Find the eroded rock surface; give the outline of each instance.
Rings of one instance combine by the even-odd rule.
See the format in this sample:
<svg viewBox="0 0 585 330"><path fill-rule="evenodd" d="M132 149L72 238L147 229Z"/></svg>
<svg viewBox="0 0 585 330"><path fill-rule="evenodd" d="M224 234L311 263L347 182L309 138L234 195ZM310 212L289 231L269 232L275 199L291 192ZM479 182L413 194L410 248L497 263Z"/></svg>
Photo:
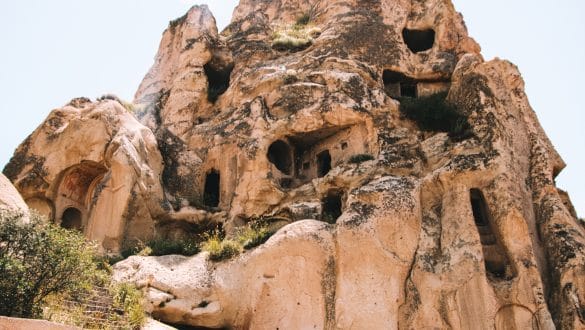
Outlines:
<svg viewBox="0 0 585 330"><path fill-rule="evenodd" d="M64 222L62 195L78 203L86 234L114 251L136 239L194 237L217 225L230 236L245 224L261 219L283 227L265 243L229 261L212 262L205 251L197 256L132 257L115 265L115 277L143 287L151 314L165 322L215 328L350 329L480 328L485 329L576 329L585 327L585 229L576 217L567 194L556 189L554 179L565 165L544 133L525 95L523 79L514 64L501 60L483 61L478 45L467 34L462 18L447 0L409 1L355 1L241 0L230 25L219 34L207 6L195 6L183 17L171 22L164 34L155 63L136 93L136 119L114 100L94 103L79 100L52 113L46 122L20 147L5 172L32 207L44 201L56 220ZM294 40L274 42L277 31L298 31ZM96 204L80 203L92 195Z"/></svg>
<svg viewBox="0 0 585 330"><path fill-rule="evenodd" d="M28 214L28 207L16 189L8 179L4 175L0 173L0 211L14 212L24 214Z"/></svg>

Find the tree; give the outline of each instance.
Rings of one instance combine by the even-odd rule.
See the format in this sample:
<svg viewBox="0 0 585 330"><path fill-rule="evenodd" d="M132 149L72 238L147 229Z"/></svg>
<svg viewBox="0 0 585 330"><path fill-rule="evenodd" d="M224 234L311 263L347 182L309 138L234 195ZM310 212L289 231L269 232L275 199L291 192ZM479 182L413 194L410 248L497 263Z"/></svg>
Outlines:
<svg viewBox="0 0 585 330"><path fill-rule="evenodd" d="M23 216L12 212L0 211L0 315L29 318L41 316L41 308L46 298L53 294L59 294L76 291L89 286L96 271L96 267L93 259L95 255L95 248L87 242L81 234L48 223L39 215L31 215L31 221L27 225L23 221Z"/></svg>

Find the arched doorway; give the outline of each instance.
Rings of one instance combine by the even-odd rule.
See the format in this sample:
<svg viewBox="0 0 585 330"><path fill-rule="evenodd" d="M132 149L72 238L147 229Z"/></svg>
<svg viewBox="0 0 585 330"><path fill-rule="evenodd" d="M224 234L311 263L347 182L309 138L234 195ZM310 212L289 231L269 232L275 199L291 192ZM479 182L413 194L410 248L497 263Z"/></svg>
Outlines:
<svg viewBox="0 0 585 330"><path fill-rule="evenodd" d="M81 211L74 207L70 207L65 210L62 215L61 220L61 227L66 229L82 231L82 218L83 216Z"/></svg>
<svg viewBox="0 0 585 330"><path fill-rule="evenodd" d="M62 172L60 182L57 188L54 202L56 210L55 217L56 222L61 224L64 228L81 230L87 227L91 209L96 200L97 196L96 192L101 191L100 184L103 180L104 176L107 171L106 167L98 163L91 161L83 161L80 164L73 166Z"/></svg>

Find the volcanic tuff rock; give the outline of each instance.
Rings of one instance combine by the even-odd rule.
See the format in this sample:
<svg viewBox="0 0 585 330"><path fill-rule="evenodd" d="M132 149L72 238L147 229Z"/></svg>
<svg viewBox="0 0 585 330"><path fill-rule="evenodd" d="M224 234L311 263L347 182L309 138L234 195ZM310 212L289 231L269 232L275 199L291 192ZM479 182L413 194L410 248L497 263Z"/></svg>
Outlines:
<svg viewBox="0 0 585 330"><path fill-rule="evenodd" d="M19 193L8 179L4 175L0 173L0 211L18 212L19 213L28 214L28 206L22 198Z"/></svg>
<svg viewBox="0 0 585 330"><path fill-rule="evenodd" d="M206 251L196 256L131 257L115 265L115 278L136 283L145 290L149 311L162 321L208 327L366 329L419 328L544 329L585 327L585 231L574 213L568 196L555 187L554 178L565 166L543 131L527 100L521 75L513 64L501 60L483 61L478 45L468 36L462 19L448 0L272 1L241 0L230 25L219 34L207 6L193 7L185 16L169 23L154 63L135 96L135 119L115 100L77 100L53 113L18 150L5 171L31 206L43 209L56 221L69 227L76 223L90 237L102 241L104 249L114 251L154 237L193 237L217 225L231 237L245 224L262 220L279 229L266 243L229 261L212 262Z"/></svg>

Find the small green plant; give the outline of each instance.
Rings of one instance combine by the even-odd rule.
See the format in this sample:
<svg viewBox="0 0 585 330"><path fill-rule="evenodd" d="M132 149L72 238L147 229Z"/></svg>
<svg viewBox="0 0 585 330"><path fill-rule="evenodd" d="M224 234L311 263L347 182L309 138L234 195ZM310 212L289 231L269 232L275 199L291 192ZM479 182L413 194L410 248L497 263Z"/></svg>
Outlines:
<svg viewBox="0 0 585 330"><path fill-rule="evenodd" d="M358 154L351 156L348 161L349 163L354 164L359 164L363 162L373 160L375 159L374 156L373 156L369 154Z"/></svg>
<svg viewBox="0 0 585 330"><path fill-rule="evenodd" d="M242 246L245 250L251 249L260 245L266 242L274 233L273 231L269 230L268 226L264 224L258 223L253 223L239 229L237 236L237 240Z"/></svg>
<svg viewBox="0 0 585 330"><path fill-rule="evenodd" d="M127 315L128 323L134 328L140 327L145 321L145 312L142 303L143 295L133 284L125 283L113 284L110 290L114 298L114 307L123 310L125 315Z"/></svg>
<svg viewBox="0 0 585 330"><path fill-rule="evenodd" d="M132 255L145 256L159 256L175 254L187 256L191 256L197 254L201 250L197 241L192 239L168 240L170 239L155 239L146 243L139 242L135 245L133 247L127 248L121 251L122 260ZM117 262L121 260L117 258L112 258L113 261Z"/></svg>
<svg viewBox="0 0 585 330"><path fill-rule="evenodd" d="M415 121L420 129L426 131L432 131L447 132L452 137L466 136L470 128L466 117L459 113L453 105L449 104L446 100L447 92L443 92L415 98L406 97L400 98L400 112L407 118Z"/></svg>
<svg viewBox="0 0 585 330"><path fill-rule="evenodd" d="M311 20L311 15L308 13L304 13L304 14L297 18L296 25L308 25Z"/></svg>
<svg viewBox="0 0 585 330"><path fill-rule="evenodd" d="M117 96L113 94L105 94L96 99L98 100L96 101L112 100L117 102L121 105L129 112L133 113L138 112L142 110L140 106L134 105L133 103L125 101L121 99Z"/></svg>
<svg viewBox="0 0 585 330"><path fill-rule="evenodd" d="M97 270L94 263L95 247L87 242L81 234L49 224L40 216L35 214L31 215L30 223L24 223L22 214L0 211L0 315L30 318L40 316L47 298L53 295L79 291L89 286Z"/></svg>
<svg viewBox="0 0 585 330"><path fill-rule="evenodd" d="M233 240L225 239L217 230L211 234L207 234L207 240L203 244L201 248L209 253L209 259L215 261L219 261L223 260L228 259L237 255L241 252L241 245L237 242Z"/></svg>
<svg viewBox="0 0 585 330"><path fill-rule="evenodd" d="M162 239L150 241L147 245L153 250L150 255L155 256L168 255L173 254L177 254L187 256L191 256L196 254L200 252L200 248L198 243L194 240L190 240L186 239L173 241L174 240Z"/></svg>
<svg viewBox="0 0 585 330"><path fill-rule="evenodd" d="M273 35L272 48L282 51L295 51L302 50L310 46L319 35L320 35L321 31L318 27L306 24L298 24L281 26L277 27Z"/></svg>

